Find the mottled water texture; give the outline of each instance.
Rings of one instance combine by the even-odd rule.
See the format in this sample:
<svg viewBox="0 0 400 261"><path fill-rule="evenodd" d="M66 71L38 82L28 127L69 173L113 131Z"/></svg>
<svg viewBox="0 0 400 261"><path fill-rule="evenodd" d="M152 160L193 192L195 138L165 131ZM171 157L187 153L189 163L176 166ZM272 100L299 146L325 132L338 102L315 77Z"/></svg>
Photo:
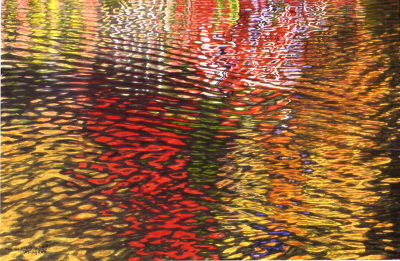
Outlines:
<svg viewBox="0 0 400 261"><path fill-rule="evenodd" d="M47 0L3 0L2 6L2 99L1 260L206 260L389 259L400 258L400 155L399 2L394 0Z"/></svg>

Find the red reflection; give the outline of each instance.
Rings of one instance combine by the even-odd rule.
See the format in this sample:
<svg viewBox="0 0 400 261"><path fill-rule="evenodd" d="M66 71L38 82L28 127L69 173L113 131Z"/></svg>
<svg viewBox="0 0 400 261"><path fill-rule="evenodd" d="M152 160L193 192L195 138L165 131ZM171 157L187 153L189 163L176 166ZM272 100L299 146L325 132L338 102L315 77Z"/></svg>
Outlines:
<svg viewBox="0 0 400 261"><path fill-rule="evenodd" d="M143 258L180 259L199 259L210 258L217 259L215 252L216 248L208 243L204 244L205 238L215 238L213 232L206 229L215 223L214 219L209 218L205 221L202 217L210 215L208 207L204 206L203 202L215 202L215 200L203 190L209 186L196 185L189 179L187 171L190 153L187 149L186 140L191 138L187 135L180 135L164 129L178 129L187 131L193 129L187 126L170 123L171 118L177 123L183 119L153 115L145 111L148 109L154 111L163 111L163 106L158 103L153 103L150 109L151 100L166 100L163 96L145 97L150 100L145 102L141 99L132 98L123 100L118 96L108 94L111 89L103 89L96 93L96 102L90 111L83 111L90 116L86 123L88 132L85 134L103 147L108 148L108 152L97 157L97 161L92 163L86 162L80 164L79 168L94 170L108 175L103 178L94 178L80 174L75 174L77 178L84 179L93 185L100 186L115 184L100 191L114 201L121 202L118 206L129 211L133 214L123 218L130 226L118 235L127 238L134 235L136 239L127 241L127 245L132 248L136 256L128 260L139 260ZM124 116L118 116L120 103L126 106L142 104L134 110L123 111ZM124 199L121 199L119 191L128 188L131 193L129 197L124 192ZM101 210L101 214L105 216L117 215L109 210ZM191 107L198 106L193 103ZM81 157L86 155L76 155Z"/></svg>
<svg viewBox="0 0 400 261"><path fill-rule="evenodd" d="M218 259L215 242L224 238L225 234L217 230L207 203L217 202L216 198L206 192L207 187L193 182L188 171L190 161L187 141L191 139L190 132L194 129L187 124L193 121L169 115L167 107L181 108L195 111L187 115L197 116L201 109L197 101L188 99L184 103L180 100L160 95L147 94L136 98L122 98L115 89L97 88L103 81L93 81L92 85L99 91L94 94L94 106L89 110L81 110L89 116L86 123L87 137L109 151L96 158L96 162L85 162L80 165L81 169L95 170L104 175L99 178L78 173L74 176L86 180L95 186L105 186L100 192L107 196L121 208L129 211L129 215L121 218L130 226L119 233L119 237L127 237L127 246L131 247L136 255L128 260L136 260L152 258L156 260L169 259L202 259L209 258ZM197 77L190 77L206 84L192 83L197 89L183 88L181 93L196 95L201 94L212 96L210 92L236 93L229 109L221 110L221 114L252 115L259 119L282 119L286 117L285 113L276 115L264 113L278 110L290 100L284 99L266 107L261 103L288 92L294 75L286 72L281 68L293 68L300 58L288 54L288 50L298 45L295 35L298 18L301 14L301 3L287 1L280 6L273 6L266 1L239 1L239 21L232 21L233 11L230 1L223 1L222 6L213 0L191 0L190 5L177 1L175 13L182 24L172 24L171 27L181 30L185 43L193 53L189 54L174 49L175 54L184 54L190 62L195 62ZM185 6L189 10L186 21L180 16L178 11ZM235 126L238 119L230 118L221 124ZM259 126L260 130L271 130L274 126L267 123ZM105 216L119 215L106 209L99 212ZM134 84L138 88L152 88L144 84ZM224 131L216 137L223 138L230 131ZM130 191L129 198L125 189ZM244 106L243 110L235 109ZM111 226L109 230L117 230ZM176 134L173 130L180 130Z"/></svg>

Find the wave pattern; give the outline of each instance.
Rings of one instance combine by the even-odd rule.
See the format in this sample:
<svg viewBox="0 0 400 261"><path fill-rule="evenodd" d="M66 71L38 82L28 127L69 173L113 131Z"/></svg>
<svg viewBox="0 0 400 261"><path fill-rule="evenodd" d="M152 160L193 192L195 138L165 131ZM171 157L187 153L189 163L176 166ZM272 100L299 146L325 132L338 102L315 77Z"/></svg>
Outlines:
<svg viewBox="0 0 400 261"><path fill-rule="evenodd" d="M399 49L398 3L390 0L340 1L308 0L304 1L246 0L10 0L2 3L2 253L4 260L173 260L358 259L381 259L399 257L398 191L399 177L398 119ZM32 246L49 245L44 251L34 252ZM376 17L376 9L385 15Z"/></svg>

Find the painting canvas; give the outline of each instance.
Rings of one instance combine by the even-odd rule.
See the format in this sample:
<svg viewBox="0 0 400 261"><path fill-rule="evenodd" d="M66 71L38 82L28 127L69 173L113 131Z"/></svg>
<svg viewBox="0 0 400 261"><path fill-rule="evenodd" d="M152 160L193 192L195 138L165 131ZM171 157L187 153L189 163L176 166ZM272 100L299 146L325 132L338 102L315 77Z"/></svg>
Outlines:
<svg viewBox="0 0 400 261"><path fill-rule="evenodd" d="M400 43L399 4L398 0L2 0L1 5L2 82L1 87L1 261L46 260L52 261L101 260L107 261L166 260L381 260L400 259Z"/></svg>

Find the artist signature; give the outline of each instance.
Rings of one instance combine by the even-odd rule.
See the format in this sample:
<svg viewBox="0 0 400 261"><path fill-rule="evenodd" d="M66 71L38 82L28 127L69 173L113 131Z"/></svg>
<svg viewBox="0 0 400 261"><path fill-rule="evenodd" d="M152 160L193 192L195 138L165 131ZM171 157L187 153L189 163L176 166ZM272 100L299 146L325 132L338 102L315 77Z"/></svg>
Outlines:
<svg viewBox="0 0 400 261"><path fill-rule="evenodd" d="M24 254L40 254L47 253L48 248L50 248L51 247L47 244L43 245L33 245L21 247L19 247L9 246L3 249L10 252L13 251L24 251Z"/></svg>

